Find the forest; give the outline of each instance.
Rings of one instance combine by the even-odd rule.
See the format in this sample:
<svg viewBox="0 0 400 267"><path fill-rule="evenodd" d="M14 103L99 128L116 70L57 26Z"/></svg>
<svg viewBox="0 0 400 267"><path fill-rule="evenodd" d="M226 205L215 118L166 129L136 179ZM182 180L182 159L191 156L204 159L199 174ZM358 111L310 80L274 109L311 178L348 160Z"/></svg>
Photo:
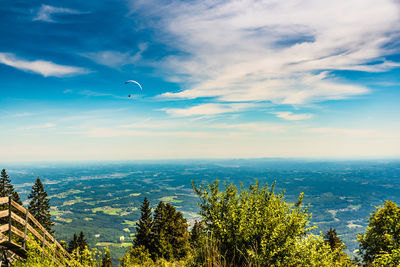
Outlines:
<svg viewBox="0 0 400 267"><path fill-rule="evenodd" d="M140 208L140 217L132 243L120 260L120 266L396 266L400 264L400 208L394 201L388 201L371 211L366 231L356 236L359 247L356 257L346 254L346 248L335 228L315 234L315 226L310 225L311 215L308 204L303 203L303 194L299 195L295 204L286 201L284 192L276 193L274 184L261 184L257 181L246 187L216 180L212 182L198 184L192 182L193 191L199 198L200 219L190 229L186 219L172 204L161 201L153 211L148 200L145 196ZM63 243L65 248L73 257L69 263L72 266L112 266L110 251L107 247L102 251L89 247L84 234L80 229L76 229L77 233ZM51 219L49 199L40 178L37 178L28 197L29 202L28 209L35 217L50 233L54 232ZM28 259L14 263L15 266L58 266L50 259L42 256L40 240L32 239L28 245ZM22 204L19 196L12 184L7 172L3 169L1 173L0 188L0 197L11 196L13 200Z"/></svg>

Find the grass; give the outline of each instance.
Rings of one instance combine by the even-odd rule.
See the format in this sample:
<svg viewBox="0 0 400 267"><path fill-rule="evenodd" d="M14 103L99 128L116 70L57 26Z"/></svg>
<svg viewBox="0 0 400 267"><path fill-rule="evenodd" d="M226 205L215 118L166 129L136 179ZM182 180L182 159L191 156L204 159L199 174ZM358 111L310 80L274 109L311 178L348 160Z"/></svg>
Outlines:
<svg viewBox="0 0 400 267"><path fill-rule="evenodd" d="M56 221L58 221L67 223L71 223L72 221L72 219L68 218L67 219L65 218L57 217L53 219Z"/></svg>
<svg viewBox="0 0 400 267"><path fill-rule="evenodd" d="M175 199L179 196L165 196L161 198L159 198L160 201L172 203L180 203L184 201L180 200Z"/></svg>
<svg viewBox="0 0 400 267"><path fill-rule="evenodd" d="M125 221L121 224L125 224L127 225L131 228L133 228L137 226L135 225L139 222L137 221L123 220Z"/></svg>
<svg viewBox="0 0 400 267"><path fill-rule="evenodd" d="M92 209L92 211L93 213L102 212L105 214L110 215L118 215L122 212L122 208L114 208L107 206L103 207L99 207Z"/></svg>

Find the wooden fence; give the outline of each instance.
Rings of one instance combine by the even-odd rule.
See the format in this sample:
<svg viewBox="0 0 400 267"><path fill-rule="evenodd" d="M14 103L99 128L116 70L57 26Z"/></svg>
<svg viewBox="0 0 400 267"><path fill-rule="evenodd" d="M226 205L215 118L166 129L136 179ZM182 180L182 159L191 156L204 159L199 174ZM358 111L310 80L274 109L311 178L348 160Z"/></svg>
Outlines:
<svg viewBox="0 0 400 267"><path fill-rule="evenodd" d="M61 261L65 265L69 265L69 261L72 257L59 243L33 216L27 209L17 203L9 197L2 197L0 200L0 224L0 246L6 247L11 252L17 255L19 258L26 259L27 256L26 245L27 240L32 236L38 240L42 246L42 256L50 258L58 265L61 265Z"/></svg>

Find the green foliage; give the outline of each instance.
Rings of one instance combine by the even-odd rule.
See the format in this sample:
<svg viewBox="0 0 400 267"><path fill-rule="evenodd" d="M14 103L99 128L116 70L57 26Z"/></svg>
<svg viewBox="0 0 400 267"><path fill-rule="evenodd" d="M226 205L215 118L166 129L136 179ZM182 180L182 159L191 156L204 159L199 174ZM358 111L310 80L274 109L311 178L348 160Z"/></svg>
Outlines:
<svg viewBox="0 0 400 267"><path fill-rule="evenodd" d="M147 198L145 197L143 201L143 203L141 207L141 217L137 225L136 230L136 237L134 243L135 246L144 246L149 249L149 245L151 242L151 229L153 221L151 215L151 211L150 204Z"/></svg>
<svg viewBox="0 0 400 267"><path fill-rule="evenodd" d="M342 241L337 235L336 229L335 229L331 227L325 234L324 237L325 242L329 245L332 251L343 248L345 248L345 246Z"/></svg>
<svg viewBox="0 0 400 267"><path fill-rule="evenodd" d="M127 252L121 260L121 267L140 266L150 266L154 263L151 258L151 256L149 252L144 246L141 245L137 246L131 246Z"/></svg>
<svg viewBox="0 0 400 267"><path fill-rule="evenodd" d="M61 266L84 267L94 267L101 266L101 254L97 249L90 250L86 248L79 253L72 253L73 258L70 260L65 259L63 260L58 257L54 254L54 248L56 247L52 248L42 247L41 242L36 240L31 234L30 237L27 243L27 259L24 261L18 261L12 265L18 267L57 267ZM55 258L58 262L54 261Z"/></svg>
<svg viewBox="0 0 400 267"><path fill-rule="evenodd" d="M50 208L50 204L47 193L45 191L42 182L38 176L35 183L32 188L31 192L28 197L30 200L28 208L29 211L48 232L52 234L54 233L51 227L55 224L51 221Z"/></svg>
<svg viewBox="0 0 400 267"><path fill-rule="evenodd" d="M372 264L372 266L400 266L400 249L395 249L390 252L392 253L384 252L383 252L377 255L376 256Z"/></svg>
<svg viewBox="0 0 400 267"><path fill-rule="evenodd" d="M130 264L139 264L144 262L148 262L148 258L155 262L160 259L164 259L168 261L179 260L186 257L190 250L188 226L185 218L171 204L160 202L157 207L152 218L151 217L151 211L147 199L145 199L142 206L142 215L137 229L138 233L131 248L126 253L122 260L123 264L127 266Z"/></svg>
<svg viewBox="0 0 400 267"><path fill-rule="evenodd" d="M314 265L335 266L335 256L329 247L320 236L307 235L310 216L307 212L307 208L302 208L302 201L303 195L301 194L296 204L290 204L285 201L283 193L278 194L274 193L274 185L270 188L266 186L260 187L258 182L246 189L242 187L239 193L235 185L228 185L224 183L225 191L220 191L218 180L213 183L197 187L193 183L193 188L201 200L200 207L200 212L205 229L203 236L203 248L197 251L196 265L212 266L216 265L223 266L227 265L244 266L290 266L301 265L305 266Z"/></svg>
<svg viewBox="0 0 400 267"><path fill-rule="evenodd" d="M69 241L67 248L67 250L70 254L71 253L79 247L78 241L78 237L74 232L73 239Z"/></svg>
<svg viewBox="0 0 400 267"><path fill-rule="evenodd" d="M88 247L87 241L83 232L81 231L78 237L77 242L79 250L82 251L86 248Z"/></svg>
<svg viewBox="0 0 400 267"><path fill-rule="evenodd" d="M200 222L196 220L191 231L190 232L190 244L192 248L197 248L201 246L201 236L203 235L204 229L204 228Z"/></svg>
<svg viewBox="0 0 400 267"><path fill-rule="evenodd" d="M395 203L391 201L386 201L383 206L376 207L369 219L369 224L365 233L361 235L358 235L358 241L360 245L360 253L365 263L372 263L376 257L380 254L378 261L382 261L388 258L396 259L397 255L399 255L394 252L400 248L400 207Z"/></svg>
<svg viewBox="0 0 400 267"><path fill-rule="evenodd" d="M108 247L105 247L105 251L104 255L102 259L102 263L101 267L112 267L112 261L110 251Z"/></svg>
<svg viewBox="0 0 400 267"><path fill-rule="evenodd" d="M182 213L178 212L171 204L160 202L157 207L154 213L154 217L152 229L152 244L150 247L150 252L152 255L153 259L162 258L167 259L165 260L180 259L186 257L190 248L189 243L189 234L187 230L188 226L186 220L182 215Z"/></svg>

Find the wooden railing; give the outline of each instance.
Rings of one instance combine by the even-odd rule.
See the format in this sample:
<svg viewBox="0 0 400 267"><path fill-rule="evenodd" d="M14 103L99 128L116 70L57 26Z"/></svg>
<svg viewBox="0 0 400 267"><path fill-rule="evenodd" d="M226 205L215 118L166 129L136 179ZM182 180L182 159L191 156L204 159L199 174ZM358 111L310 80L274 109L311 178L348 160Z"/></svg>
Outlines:
<svg viewBox="0 0 400 267"><path fill-rule="evenodd" d="M0 225L0 245L8 248L11 252L24 259L26 258L26 243L32 236L38 240L42 246L42 255L52 259L57 265L69 265L69 261L73 258L59 243L33 216L27 209L17 203L9 197L2 197L0 200L0 220L2 225Z"/></svg>

